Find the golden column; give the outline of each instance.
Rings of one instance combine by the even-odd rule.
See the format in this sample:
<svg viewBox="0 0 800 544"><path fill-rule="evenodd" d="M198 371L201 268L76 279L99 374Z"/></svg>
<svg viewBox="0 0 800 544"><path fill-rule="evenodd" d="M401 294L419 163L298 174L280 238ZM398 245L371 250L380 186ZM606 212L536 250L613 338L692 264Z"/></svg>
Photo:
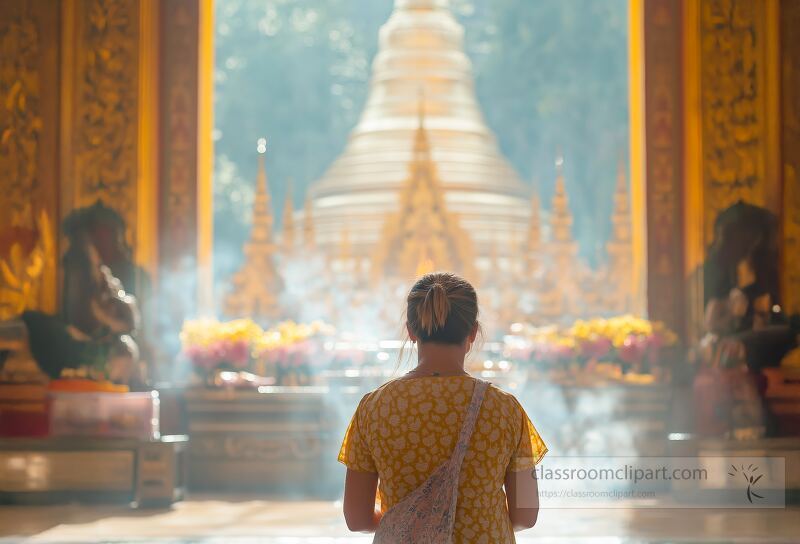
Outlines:
<svg viewBox="0 0 800 544"><path fill-rule="evenodd" d="M787 313L800 313L800 243L800 31L800 0L781 0L781 17L782 95L782 148L783 198L783 232L784 236L783 257L783 303Z"/></svg>

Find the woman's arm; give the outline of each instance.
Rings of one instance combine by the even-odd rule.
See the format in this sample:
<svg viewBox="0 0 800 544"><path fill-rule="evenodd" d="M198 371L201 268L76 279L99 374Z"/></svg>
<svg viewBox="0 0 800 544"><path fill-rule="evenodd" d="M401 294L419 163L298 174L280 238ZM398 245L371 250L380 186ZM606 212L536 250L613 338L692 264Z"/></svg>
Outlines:
<svg viewBox="0 0 800 544"><path fill-rule="evenodd" d="M507 471L505 477L505 489L509 515L512 526L515 531L531 528L535 525L538 517L539 507L538 486L533 469L517 472Z"/></svg>
<svg viewBox="0 0 800 544"><path fill-rule="evenodd" d="M375 508L378 479L378 473L363 472L347 469L345 485L343 508L346 524L351 531L366 532L374 532L377 528L382 514Z"/></svg>

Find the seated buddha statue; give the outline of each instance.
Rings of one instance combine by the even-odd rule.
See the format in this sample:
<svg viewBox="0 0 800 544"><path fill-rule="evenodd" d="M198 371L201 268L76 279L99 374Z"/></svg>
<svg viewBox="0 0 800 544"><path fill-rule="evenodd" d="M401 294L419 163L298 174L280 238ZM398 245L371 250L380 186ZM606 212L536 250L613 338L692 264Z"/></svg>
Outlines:
<svg viewBox="0 0 800 544"><path fill-rule="evenodd" d="M16 318L0 322L0 352L5 352L4 360L13 354L29 355L37 364L40 370L51 379L60 378L66 369L82 369L91 377L126 384L137 378L138 348L133 336L138 325L138 311L135 298L128 295L107 267L100 265L97 270L97 282L93 294L86 301L87 308L96 318L98 327L90 334L66 323L61 317L38 311L26 311Z"/></svg>
<svg viewBox="0 0 800 544"><path fill-rule="evenodd" d="M705 319L707 331L720 342L726 358L735 358L738 352L752 372L757 372L764 368L778 366L785 355L797 345L797 333L789 324L781 309L779 286L778 220L770 211L740 201L720 213L715 223L715 235L704 269Z"/></svg>
<svg viewBox="0 0 800 544"><path fill-rule="evenodd" d="M778 219L767 210L741 201L720 213L715 223L715 237L704 265L705 321L707 332L700 349L702 363L694 379L695 415L696 432L705 435L723 435L741 438L754 438L774 433L775 419L765 400L767 381L764 368L779 366L785 355L797 345L797 333L784 316L780 306L778 238Z"/></svg>
<svg viewBox="0 0 800 544"><path fill-rule="evenodd" d="M111 264L130 277L135 269L130 259L125 259L124 224L117 213L99 203L93 206L76 210L65 220L64 231L71 244L64 258L64 298L60 316L28 310L14 318L0 322L0 369L8 359L24 360L26 354L35 361L42 372L52 379L59 378L67 369L80 369L91 377L110 380L119 383L140 382L139 347L134 339L140 327L140 314L137 300L112 271Z"/></svg>

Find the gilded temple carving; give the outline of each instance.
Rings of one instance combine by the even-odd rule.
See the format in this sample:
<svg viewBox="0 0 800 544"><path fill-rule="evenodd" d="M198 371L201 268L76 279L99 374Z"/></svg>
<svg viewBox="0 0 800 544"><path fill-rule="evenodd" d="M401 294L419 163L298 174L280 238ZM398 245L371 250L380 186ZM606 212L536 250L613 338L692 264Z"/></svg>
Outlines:
<svg viewBox="0 0 800 544"><path fill-rule="evenodd" d="M765 85L762 66L765 31L759 23L759 11L765 8L761 3L748 0L704 0L700 14L701 36L701 84L704 182L706 195L705 225L706 239L710 240L714 219L720 211L739 199L759 205L765 204L764 176Z"/></svg>
<svg viewBox="0 0 800 544"><path fill-rule="evenodd" d="M30 212L31 196L38 191L38 174L37 167L40 135L44 126L39 106L41 86L39 75L40 49L39 30L33 17L23 9L13 17L0 19L0 98L0 169L3 173L3 190L0 196L0 205L10 217L12 226L32 228L32 216Z"/></svg>
<svg viewBox="0 0 800 544"><path fill-rule="evenodd" d="M400 191L398 211L386 219L381 240L377 247L373 263L372 275L375 280L383 276L407 279L440 269L455 270L469 278L473 275L473 254L470 238L460 225L459 218L447 210L444 194L436 165L431 157L431 150L427 131L424 125L424 113L420 104L419 122L414 141L414 154L409 166L409 173Z"/></svg>
<svg viewBox="0 0 800 544"><path fill-rule="evenodd" d="M783 256L784 269L783 286L783 303L788 313L800 313L800 261L795 256L800 255L800 33L795 31L800 25L800 2L782 2L782 28L783 84L782 138L783 176L783 231L784 237Z"/></svg>
<svg viewBox="0 0 800 544"><path fill-rule="evenodd" d="M52 158L47 148L54 130L45 126L52 113L48 107L49 75L56 72L55 62L46 54L49 43L48 25L53 20L43 16L43 6L37 3L5 4L3 16L0 20L0 171L2 175L3 190L0 194L0 207L3 211L0 221L0 318L12 317L27 309L54 310L56 302L56 270L57 246L51 222L54 184Z"/></svg>
<svg viewBox="0 0 800 544"><path fill-rule="evenodd" d="M784 171L785 194L784 207L784 244L783 251L784 257L783 261L786 268L783 281L784 301L788 313L796 313L800 311L800 263L796 257L800 252L800 180L795 166L787 164Z"/></svg>
<svg viewBox="0 0 800 544"><path fill-rule="evenodd" d="M36 220L35 229L22 229L18 226L13 233L21 238L11 244L6 255L0 257L0 319L8 319L17 316L27 309L39 308L43 299L54 298L54 293L42 292L53 287L47 280L56 268L56 239L47 211L42 210Z"/></svg>
<svg viewBox="0 0 800 544"><path fill-rule="evenodd" d="M77 206L88 205L100 198L112 204L125 219L128 226L135 225L137 158L138 27L138 3L126 0L92 0L78 13L82 20L79 26L83 31L79 38L78 59L75 162L74 179L77 186Z"/></svg>
<svg viewBox="0 0 800 544"><path fill-rule="evenodd" d="M199 437L193 440L193 455L201 457L222 458L234 460L267 461L296 461L316 458L320 455L322 448L321 440L315 435L286 436L270 437L227 435L229 436L213 436Z"/></svg>

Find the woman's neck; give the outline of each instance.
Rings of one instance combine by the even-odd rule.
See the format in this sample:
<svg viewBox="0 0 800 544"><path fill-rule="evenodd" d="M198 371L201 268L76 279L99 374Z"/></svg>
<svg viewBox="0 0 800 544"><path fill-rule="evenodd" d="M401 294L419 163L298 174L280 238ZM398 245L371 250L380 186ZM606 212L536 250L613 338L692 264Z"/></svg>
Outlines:
<svg viewBox="0 0 800 544"><path fill-rule="evenodd" d="M444 375L460 375L465 373L464 368L464 362L466 351L463 346L455 345L432 343L420 343L418 347L418 358L417 367L412 372L420 374Z"/></svg>

